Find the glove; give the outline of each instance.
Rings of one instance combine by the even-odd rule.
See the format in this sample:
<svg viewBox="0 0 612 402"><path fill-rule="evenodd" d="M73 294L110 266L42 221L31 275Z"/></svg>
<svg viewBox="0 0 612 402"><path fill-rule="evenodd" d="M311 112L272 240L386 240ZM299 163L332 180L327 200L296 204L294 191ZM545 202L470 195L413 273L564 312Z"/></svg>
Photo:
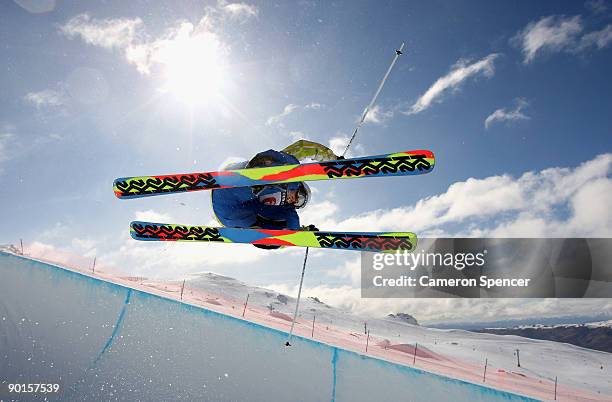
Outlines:
<svg viewBox="0 0 612 402"><path fill-rule="evenodd" d="M302 226L302 230L305 231L319 231L319 230L315 225L311 224L307 226Z"/></svg>

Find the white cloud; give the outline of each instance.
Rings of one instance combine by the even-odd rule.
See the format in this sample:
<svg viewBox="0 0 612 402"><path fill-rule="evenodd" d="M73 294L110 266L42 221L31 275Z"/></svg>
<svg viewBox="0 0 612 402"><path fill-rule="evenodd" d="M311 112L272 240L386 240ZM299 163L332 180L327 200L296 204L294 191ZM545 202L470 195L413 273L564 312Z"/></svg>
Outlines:
<svg viewBox="0 0 612 402"><path fill-rule="evenodd" d="M229 52L229 45L223 42L215 31L218 24L226 18L243 22L258 14L258 8L244 3L228 3L224 1L219 1L216 7L206 7L204 15L196 25L185 21L180 22L157 38L152 38L145 32L143 20L139 18L96 19L87 14L80 14L74 17L60 27L60 31L70 38L80 38L89 44L111 50L117 50L122 51L127 61L135 66L141 74L150 74L155 65L167 66L172 63L172 57L183 50L187 43L192 47L198 47L215 54L226 56Z"/></svg>
<svg viewBox="0 0 612 402"><path fill-rule="evenodd" d="M373 106L368 112L364 121L365 123L378 124L383 124L387 121L392 118L394 114L393 110L384 110L378 105Z"/></svg>
<svg viewBox="0 0 612 402"><path fill-rule="evenodd" d="M55 240L64 243L69 243L71 240L72 229L61 222L56 222L53 226L46 229L38 233L35 240L39 241L42 243L50 243Z"/></svg>
<svg viewBox="0 0 612 402"><path fill-rule="evenodd" d="M605 0L590 0L585 3L585 6L591 11L596 14L601 14L605 13L608 9L608 7Z"/></svg>
<svg viewBox="0 0 612 402"><path fill-rule="evenodd" d="M337 155L341 155L349 141L349 137L345 135L338 135L340 136L336 136L329 139L329 148Z"/></svg>
<svg viewBox="0 0 612 402"><path fill-rule="evenodd" d="M459 60L451 69L448 74L438 79L409 109L405 114L415 114L423 111L431 106L434 101L440 101L441 96L449 90L457 90L463 82L469 78L480 75L487 77L493 76L495 71L494 66L494 61L500 55L495 53L489 55L482 59L470 64L465 60Z"/></svg>
<svg viewBox="0 0 612 402"><path fill-rule="evenodd" d="M56 0L34 0L36 1L28 0L14 0L14 2L28 12L34 14L38 14L47 13L53 11L56 7Z"/></svg>
<svg viewBox="0 0 612 402"><path fill-rule="evenodd" d="M147 40L142 22L139 18L133 19L120 19L102 20L92 19L86 14L80 14L69 21L60 29L69 37L80 37L87 43L105 48L122 50L127 61L135 66L141 74L150 74L154 65L169 66L172 62L172 57L179 53L187 43L196 44L201 48L216 54L228 54L228 48L214 32L210 31L210 22L204 19L197 25L183 21L176 26L167 30L163 35L153 40Z"/></svg>
<svg viewBox="0 0 612 402"><path fill-rule="evenodd" d="M9 125L5 125L0 132L0 162L6 161L9 157L9 143L14 136L14 127Z"/></svg>
<svg viewBox="0 0 612 402"><path fill-rule="evenodd" d="M202 26L212 30L215 26L225 22L242 24L250 20L259 16L259 10L256 6L245 3L230 3L225 0L218 0L216 4L212 6L206 6L204 15L200 22Z"/></svg>
<svg viewBox="0 0 612 402"><path fill-rule="evenodd" d="M72 249L80 255L85 257L94 258L97 256L97 242L91 239L74 238L71 243Z"/></svg>
<svg viewBox="0 0 612 402"><path fill-rule="evenodd" d="M108 49L119 49L126 48L132 45L137 38L137 31L143 29L143 21L139 18L130 19L126 18L110 19L93 19L86 13L75 16L60 28L61 32L70 38L79 37L87 43L95 46L99 46Z"/></svg>
<svg viewBox="0 0 612 402"><path fill-rule="evenodd" d="M135 212L135 220L140 221L159 223L176 223L173 217L167 214L159 213L153 210L147 210L145 211L139 211Z"/></svg>
<svg viewBox="0 0 612 402"><path fill-rule="evenodd" d="M308 208L305 208L303 212L300 213L301 221L306 222L305 224L315 223L322 222L333 217L337 212L339 208L336 204L328 200L317 202L308 205ZM324 229L331 229L328 227Z"/></svg>
<svg viewBox="0 0 612 402"><path fill-rule="evenodd" d="M595 31L587 34L582 37L578 49L581 50L586 49L595 46L598 50L606 47L612 43L612 24L606 25L606 27L599 31Z"/></svg>
<svg viewBox="0 0 612 402"><path fill-rule="evenodd" d="M155 41L151 42L146 42L143 31L144 27L143 21L139 18L129 19L125 18L111 19L97 19L93 18L86 14L80 14L70 19L67 23L60 27L60 31L70 38L80 38L85 42L91 45L101 47L110 50L114 49L123 51L126 58L130 63L135 65L140 73L146 74L150 73L151 61L154 52L157 47Z"/></svg>
<svg viewBox="0 0 612 402"><path fill-rule="evenodd" d="M238 156L229 156L222 162L220 164L217 169L218 170L229 170L239 168L239 167L235 165L241 164L240 165L241 168L244 162L249 160L251 158L246 158Z"/></svg>
<svg viewBox="0 0 612 402"><path fill-rule="evenodd" d="M257 7L253 5L249 5L245 3L227 3L226 1L220 0L218 3L218 7L232 18L236 19L240 21L245 21L253 17L258 17L259 11Z"/></svg>
<svg viewBox="0 0 612 402"><path fill-rule="evenodd" d="M612 181L608 178L602 178L591 181L580 188L571 200L571 209L574 213L567 223L567 230L572 233L586 237L601 234L607 234L608 238L612 229L612 223L610 209L612 202Z"/></svg>
<svg viewBox="0 0 612 402"><path fill-rule="evenodd" d="M336 155L342 155L350 139L348 135L342 133L338 133L329 139L328 146ZM351 157L355 155L362 155L366 153L362 145L354 141L350 148L345 157Z"/></svg>
<svg viewBox="0 0 612 402"><path fill-rule="evenodd" d="M497 109L486 118L484 124L487 129L495 122L513 121L522 120L527 120L531 118L525 115L522 110L529 105L525 99L519 98L515 100L516 104L515 108L511 110L508 110L504 108Z"/></svg>
<svg viewBox="0 0 612 402"><path fill-rule="evenodd" d="M282 119L292 113L299 108L299 106L295 104L289 104L284 107L282 112L276 115L269 117L266 122L266 125L270 126L271 125L277 124L282 127L283 126L281 122Z"/></svg>
<svg viewBox="0 0 612 402"><path fill-rule="evenodd" d="M6 161L9 160L12 153L11 151L11 147L14 140L16 127L10 124L5 124L0 127L0 176L4 172L3 168L1 164Z"/></svg>
<svg viewBox="0 0 612 402"><path fill-rule="evenodd" d="M104 237L99 237L94 239L87 237L74 237L75 227L61 222L57 222L52 226L39 232L32 243L25 246L25 252L29 255L67 264L72 267L86 268L90 266L94 258L99 257L99 247L104 241Z"/></svg>
<svg viewBox="0 0 612 402"><path fill-rule="evenodd" d="M266 125L270 126L273 125L277 125L282 128L285 124L281 121L287 116L298 110L318 110L322 109L325 105L316 102L312 102L303 106L295 104L290 103L284 107L282 112L276 115L270 116L266 121Z"/></svg>
<svg viewBox="0 0 612 402"><path fill-rule="evenodd" d="M332 278L348 279L353 287L359 287L361 283L361 259L362 258L358 257L353 259L345 261L344 264L334 269L332 269L326 272L326 275Z"/></svg>
<svg viewBox="0 0 612 402"><path fill-rule="evenodd" d="M511 39L511 43L520 48L523 53L525 64L531 63L539 54L565 51L574 54L582 52L594 47L600 49L607 47L612 41L612 23L599 30L583 34L584 26L580 14L572 17L553 15L531 22ZM595 13L605 11L606 7L604 3L595 1L587 3L587 7L591 8Z"/></svg>
<svg viewBox="0 0 612 402"><path fill-rule="evenodd" d="M65 137L56 133L51 133L47 134L38 136L31 142L29 143L37 147L45 146L45 145L59 141L64 141Z"/></svg>
<svg viewBox="0 0 612 402"><path fill-rule="evenodd" d="M41 91L35 92L29 92L24 96L24 100L38 108L45 106L59 106L65 103L65 97L62 92L50 89L46 89Z"/></svg>
<svg viewBox="0 0 612 402"><path fill-rule="evenodd" d="M87 259L74 253L74 251L60 248L48 243L42 242L38 240L24 245L24 251L26 255L64 265L65 266L78 269L85 269L90 268L93 261L91 256Z"/></svg>
<svg viewBox="0 0 612 402"><path fill-rule="evenodd" d="M524 63L529 63L533 61L537 54L543 51L558 51L574 47L578 36L583 30L582 22L580 16L569 17L553 15L541 18L539 21L530 23L511 40L520 46L524 56Z"/></svg>
<svg viewBox="0 0 612 402"><path fill-rule="evenodd" d="M292 131L288 133L288 137L291 139L292 143L302 139L307 140L309 140L309 136L306 134L300 131Z"/></svg>
<svg viewBox="0 0 612 402"><path fill-rule="evenodd" d="M315 102L311 102L311 103L304 106L305 109L309 109L318 110L324 107L325 105Z"/></svg>

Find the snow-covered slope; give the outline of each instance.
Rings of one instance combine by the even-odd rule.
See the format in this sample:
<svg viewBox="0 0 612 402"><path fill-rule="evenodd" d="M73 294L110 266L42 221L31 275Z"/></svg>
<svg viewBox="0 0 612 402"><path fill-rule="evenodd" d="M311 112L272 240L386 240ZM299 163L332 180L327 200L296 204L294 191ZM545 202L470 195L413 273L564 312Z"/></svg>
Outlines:
<svg viewBox="0 0 612 402"><path fill-rule="evenodd" d="M603 321L580 324L537 325L524 325L507 328L486 328L475 332L481 332L502 335L516 335L528 338L547 340L566 343L595 350L612 353L612 320Z"/></svg>
<svg viewBox="0 0 612 402"><path fill-rule="evenodd" d="M547 325L542 324L528 325L521 325L512 328L523 329L541 329L562 328L579 327L584 326L592 328L612 327L612 320L607 320L603 321L591 322L585 323L567 324Z"/></svg>
<svg viewBox="0 0 612 402"><path fill-rule="evenodd" d="M459 367L470 365L481 368L486 360L494 375L524 376L551 383L557 377L560 384L585 389L612 401L612 354L578 347L569 344L531 339L517 336L505 336L471 332L462 330L446 330L423 327L388 317L378 319L358 317L332 307L312 298L306 298L300 304L300 317L306 322L310 322L316 314L316 323L347 329L346 333L353 334L364 333L364 321L371 334L378 342L387 340L390 345L418 344L417 348L421 347L436 355L452 360ZM188 281L189 285L224 299L234 299L237 303L244 302L245 296L249 294L249 305L272 306L275 311L291 316L295 305L295 299L270 290L248 286L231 278L223 277L210 273L204 273ZM426 368L436 371L447 372L434 363ZM516 349L518 349L521 367L517 367ZM591 325L603 325L607 323L595 323ZM445 360L440 366L448 364Z"/></svg>
<svg viewBox="0 0 612 402"><path fill-rule="evenodd" d="M607 320L605 321L592 322L584 325L595 328L596 327L605 327L612 328L612 320Z"/></svg>
<svg viewBox="0 0 612 402"><path fill-rule="evenodd" d="M60 267L0 252L0 383L2 391L0 398L26 400L32 395L6 395L6 383L60 383L61 395L47 395L47 400L270 400L395 401L399 400L428 401L444 400L465 401L528 400L518 395L396 364L302 337L295 337L291 348L282 347L286 335L279 330L154 294L166 285L148 286L150 293L137 289L147 287L134 281L131 287L116 283L125 281L118 278L97 278ZM210 306L235 310L225 299L204 299ZM248 309L249 316L258 317L258 309ZM195 293L189 289L189 295L195 299ZM215 286L221 286L223 281L215 281Z"/></svg>

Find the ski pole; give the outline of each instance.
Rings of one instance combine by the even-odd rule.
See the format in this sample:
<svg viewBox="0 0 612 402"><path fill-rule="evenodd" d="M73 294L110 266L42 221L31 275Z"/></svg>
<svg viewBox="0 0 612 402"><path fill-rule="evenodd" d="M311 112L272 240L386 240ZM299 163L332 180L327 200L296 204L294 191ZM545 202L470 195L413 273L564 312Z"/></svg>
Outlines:
<svg viewBox="0 0 612 402"><path fill-rule="evenodd" d="M294 314L290 331L285 346L291 346L290 342L294 328L297 317L302 288L304 276L308 255L309 247L306 248L303 265L299 287L298 295Z"/></svg>
<svg viewBox="0 0 612 402"><path fill-rule="evenodd" d="M378 96L382 89L387 79L399 56L403 53L404 43L402 43L399 49L395 50L395 55L392 61L376 91L372 99L368 105L365 109L358 124L355 128L351 137L342 155L344 157L351 145L358 131L363 124L366 118L368 113L376 101Z"/></svg>

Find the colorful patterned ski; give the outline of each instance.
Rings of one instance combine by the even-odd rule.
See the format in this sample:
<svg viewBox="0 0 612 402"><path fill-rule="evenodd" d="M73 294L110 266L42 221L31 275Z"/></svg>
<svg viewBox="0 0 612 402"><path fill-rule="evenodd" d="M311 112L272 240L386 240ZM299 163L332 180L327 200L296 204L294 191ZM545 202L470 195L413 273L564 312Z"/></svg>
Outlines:
<svg viewBox="0 0 612 402"><path fill-rule="evenodd" d="M343 179L369 177L416 175L428 173L433 170L435 162L434 154L426 149L375 156L361 157L349 159L291 165L210 172L157 176L150 176L119 178L114 181L114 192L118 198L136 198L164 194L235 187L240 187L304 181Z"/></svg>
<svg viewBox="0 0 612 402"><path fill-rule="evenodd" d="M135 221L130 224L131 235L135 240L154 241L207 242L230 243L240 243L268 245L309 247L378 252L413 251L417 243L416 235L408 232L338 232L250 229L203 226L193 226Z"/></svg>

